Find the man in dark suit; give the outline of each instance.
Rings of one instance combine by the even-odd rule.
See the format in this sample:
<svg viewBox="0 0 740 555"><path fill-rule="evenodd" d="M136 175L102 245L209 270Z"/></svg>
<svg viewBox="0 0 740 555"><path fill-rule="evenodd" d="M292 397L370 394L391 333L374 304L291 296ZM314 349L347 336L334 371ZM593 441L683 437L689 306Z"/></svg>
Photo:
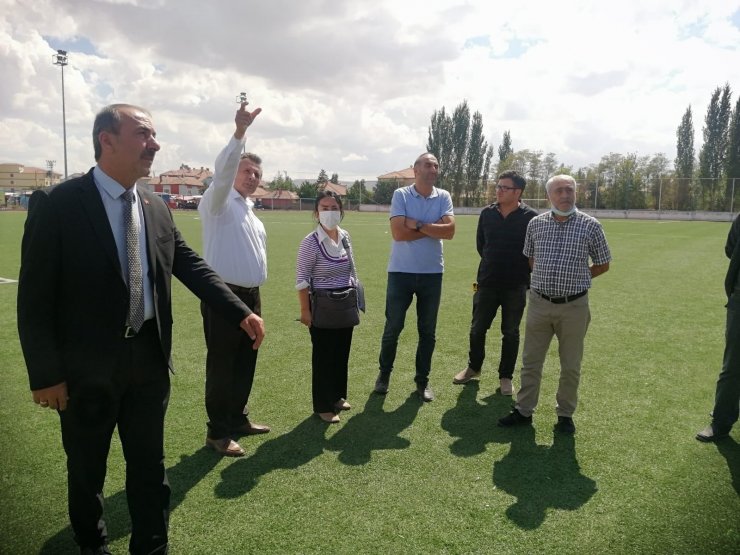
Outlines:
<svg viewBox="0 0 740 555"><path fill-rule="evenodd" d="M105 107L96 117L92 136L97 166L84 176L32 195L23 238L18 297L18 328L35 403L59 411L63 443L67 458L69 515L81 553L107 553L102 493L108 452L114 427L118 428L126 464L126 489L132 524L131 553L167 553L169 489L164 467L163 430L170 389L169 374L172 337L171 276L179 278L191 291L252 337L257 349L264 336L263 321L240 301L211 269L183 240L165 204L156 196L135 186L137 179L148 175L159 146L150 113L136 106L120 104Z"/></svg>

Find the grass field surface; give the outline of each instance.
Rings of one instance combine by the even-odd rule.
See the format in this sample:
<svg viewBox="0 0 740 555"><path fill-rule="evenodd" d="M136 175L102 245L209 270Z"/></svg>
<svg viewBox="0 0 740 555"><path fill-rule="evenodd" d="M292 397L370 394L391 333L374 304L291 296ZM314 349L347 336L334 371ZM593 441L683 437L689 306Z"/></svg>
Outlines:
<svg viewBox="0 0 740 555"><path fill-rule="evenodd" d="M510 410L511 400L496 393L499 344L498 317L489 335L488 354L480 381L461 386L452 385L452 375L466 366L473 283L478 261L474 245L477 216L458 217L456 238L445 242L446 268L431 380L438 399L424 406L412 392L416 336L414 308L409 311L387 397L372 395L382 326L390 236L386 214L348 213L343 225L352 235L358 270L366 286L368 311L355 335L350 363L349 402L354 406L339 425L327 426L311 415L309 334L297 321L299 307L293 281L298 242L314 227L309 212L259 212L268 232L269 282L261 289L267 337L260 352L250 408L253 420L273 426L270 434L242 439L248 456L240 459L221 458L203 447L206 417L203 403L205 350L198 302L179 282L173 287L175 375L166 425L166 463L172 488L171 545L172 554L241 553L562 553L740 554L740 452L738 427L719 445L697 443L693 435L708 423L724 342L724 246L727 222L603 221L614 259L610 271L595 280L591 295L592 323L588 333L574 437L554 436L554 395L559 371L555 342L546 363L540 404L531 429L501 429L495 421ZM15 303L17 284L0 284L0 355L2 362L0 481L0 554L75 553L67 518L65 465L57 415L32 404L16 330ZM107 522L113 553L127 552L129 525L120 442L114 437L105 491ZM17 279L24 212L0 212L0 277ZM175 220L189 243L200 252L200 223L195 212L180 212Z"/></svg>

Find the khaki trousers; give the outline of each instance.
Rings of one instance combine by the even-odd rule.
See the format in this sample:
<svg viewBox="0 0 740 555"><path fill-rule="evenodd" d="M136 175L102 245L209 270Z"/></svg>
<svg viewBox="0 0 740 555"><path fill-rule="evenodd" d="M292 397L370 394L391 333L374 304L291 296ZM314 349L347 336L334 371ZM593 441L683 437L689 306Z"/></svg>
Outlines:
<svg viewBox="0 0 740 555"><path fill-rule="evenodd" d="M590 312L587 294L569 303L555 304L540 297L537 293L530 291L529 306L526 322L521 374L521 387L517 395L516 409L524 416L531 416L538 404L543 366L553 335L558 338L561 371L556 398L556 411L558 416L572 417L577 407L577 393L584 347L584 340L590 321Z"/></svg>

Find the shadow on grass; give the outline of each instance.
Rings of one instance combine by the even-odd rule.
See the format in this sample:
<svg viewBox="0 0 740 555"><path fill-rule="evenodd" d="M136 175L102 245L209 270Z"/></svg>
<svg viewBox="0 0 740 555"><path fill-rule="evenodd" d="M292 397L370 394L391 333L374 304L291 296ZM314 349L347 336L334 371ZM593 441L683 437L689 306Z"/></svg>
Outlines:
<svg viewBox="0 0 740 555"><path fill-rule="evenodd" d="M236 498L252 490L257 484L261 476L265 475L276 469L294 469L309 462L314 458L322 454L325 442L325 435L328 425L312 415L307 418L289 432L269 441L262 443L257 449L254 454L238 460L223 470L221 476L222 480L215 488L216 495L221 498Z"/></svg>
<svg viewBox="0 0 740 555"><path fill-rule="evenodd" d="M715 444L720 454L726 459L728 467L730 471L733 486L737 494L740 495L740 445L733 438L729 437L719 441Z"/></svg>
<svg viewBox="0 0 740 555"><path fill-rule="evenodd" d="M212 470L218 462L219 458L214 456L210 450L204 447L190 455L182 455L178 463L167 469L167 474L171 487L170 512L174 511L184 499L187 492L200 482L202 478ZM107 524L108 540L112 542L130 534L130 521L125 491L120 491L105 499L104 516ZM73 534L71 526L67 526L45 542L40 551L40 555L57 555L67 553L77 553L78 549L73 540Z"/></svg>
<svg viewBox="0 0 740 555"><path fill-rule="evenodd" d="M462 386L455 407L446 411L441 420L441 426L450 436L458 438L450 445L450 450L453 455L464 457L468 457L480 454L484 452L488 443L509 443L511 435L504 429L497 427L497 419L509 413L512 402L512 397L494 394L478 402L477 397L480 385L478 381L472 381Z"/></svg>
<svg viewBox="0 0 740 555"><path fill-rule="evenodd" d="M354 415L343 426L328 442L327 448L334 451L339 451L338 460L343 464L355 466L367 464L371 460L372 452L377 450L404 449L410 446L409 440L398 435L411 425L423 403L413 391L400 407L390 412L383 411L383 406L386 396L370 393L362 412Z"/></svg>
<svg viewBox="0 0 740 555"><path fill-rule="evenodd" d="M503 459L493 464L493 485L505 492L516 497L517 501L506 510L507 517L517 526L526 530L537 529L544 521L548 509L575 510L585 504L597 491L596 482L581 473L575 451L575 439L573 435L555 433L553 446L537 445L535 441L535 429L529 425L506 431L511 434L511 449Z"/></svg>

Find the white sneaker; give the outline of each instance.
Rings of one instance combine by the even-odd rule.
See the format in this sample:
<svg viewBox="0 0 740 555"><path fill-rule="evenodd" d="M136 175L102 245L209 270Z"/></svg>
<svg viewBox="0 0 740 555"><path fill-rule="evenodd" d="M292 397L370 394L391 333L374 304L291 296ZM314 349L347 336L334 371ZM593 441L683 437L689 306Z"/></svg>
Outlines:
<svg viewBox="0 0 740 555"><path fill-rule="evenodd" d="M464 384L470 381L475 378L479 378L481 374L479 371L477 372L468 367L455 375L453 379L453 384Z"/></svg>
<svg viewBox="0 0 740 555"><path fill-rule="evenodd" d="M500 381L500 390L502 395L509 396L513 396L513 390L512 379L502 378Z"/></svg>

